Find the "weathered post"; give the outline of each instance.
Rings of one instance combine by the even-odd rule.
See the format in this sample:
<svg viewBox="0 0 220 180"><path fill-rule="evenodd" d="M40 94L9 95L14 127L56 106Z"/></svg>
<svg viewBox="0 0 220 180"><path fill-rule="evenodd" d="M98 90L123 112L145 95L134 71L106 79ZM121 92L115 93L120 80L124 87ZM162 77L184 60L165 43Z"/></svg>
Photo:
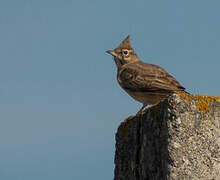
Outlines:
<svg viewBox="0 0 220 180"><path fill-rule="evenodd" d="M124 122L122 122L118 129L116 136L115 170L115 180L195 180L220 180L220 97L193 95L188 95L184 93L179 94L175 94L159 104L146 110L142 116L136 116Z"/></svg>

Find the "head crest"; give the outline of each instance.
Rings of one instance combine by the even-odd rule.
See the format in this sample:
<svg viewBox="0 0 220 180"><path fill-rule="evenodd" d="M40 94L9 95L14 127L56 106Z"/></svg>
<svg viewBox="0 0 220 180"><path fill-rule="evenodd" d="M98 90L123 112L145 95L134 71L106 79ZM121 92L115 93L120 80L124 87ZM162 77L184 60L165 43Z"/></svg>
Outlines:
<svg viewBox="0 0 220 180"><path fill-rule="evenodd" d="M128 35L121 43L116 49L132 49L131 45L130 44L130 36Z"/></svg>

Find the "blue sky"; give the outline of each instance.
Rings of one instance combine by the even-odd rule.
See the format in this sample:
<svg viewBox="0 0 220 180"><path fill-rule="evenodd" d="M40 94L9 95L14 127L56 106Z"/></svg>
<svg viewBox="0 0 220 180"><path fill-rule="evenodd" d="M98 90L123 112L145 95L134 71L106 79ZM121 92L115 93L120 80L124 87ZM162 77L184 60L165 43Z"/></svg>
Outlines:
<svg viewBox="0 0 220 180"><path fill-rule="evenodd" d="M115 142L114 138L118 125L128 116L136 113L141 106L122 91L116 81L116 67L111 57L104 51L115 48L129 33L131 37L131 42L139 57L144 61L162 66L178 80L191 93L195 94L220 95L219 71L220 63L220 20L219 1L191 0L180 1L172 0L163 1L147 0L128 1L116 0L109 1L103 0L71 0L59 1L27 0L11 1L1 0L0 5L0 126L0 179L9 180L40 180L104 179L108 180L113 178Z"/></svg>

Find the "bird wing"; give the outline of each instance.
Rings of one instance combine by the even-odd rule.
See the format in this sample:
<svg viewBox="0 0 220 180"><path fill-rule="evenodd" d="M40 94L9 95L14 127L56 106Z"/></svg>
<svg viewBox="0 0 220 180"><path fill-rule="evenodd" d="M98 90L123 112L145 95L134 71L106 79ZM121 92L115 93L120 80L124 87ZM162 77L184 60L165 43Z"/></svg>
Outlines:
<svg viewBox="0 0 220 180"><path fill-rule="evenodd" d="M184 91L185 88L173 77L167 73L164 69L156 65L144 63L140 61L135 63L129 64L126 66L122 67L118 74L118 79L119 83L124 89L128 89L132 91L137 91L153 93L169 93L175 91Z"/></svg>

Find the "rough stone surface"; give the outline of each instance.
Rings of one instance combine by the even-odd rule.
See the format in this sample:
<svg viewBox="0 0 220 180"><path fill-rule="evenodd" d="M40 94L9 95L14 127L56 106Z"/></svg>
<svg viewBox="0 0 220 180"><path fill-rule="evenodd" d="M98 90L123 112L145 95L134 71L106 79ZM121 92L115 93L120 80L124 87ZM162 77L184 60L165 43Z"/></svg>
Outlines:
<svg viewBox="0 0 220 180"><path fill-rule="evenodd" d="M116 136L115 169L115 180L195 180L220 180L220 98L218 97L183 94L175 94L159 104L146 110L142 116L138 116L130 117L119 126Z"/></svg>

